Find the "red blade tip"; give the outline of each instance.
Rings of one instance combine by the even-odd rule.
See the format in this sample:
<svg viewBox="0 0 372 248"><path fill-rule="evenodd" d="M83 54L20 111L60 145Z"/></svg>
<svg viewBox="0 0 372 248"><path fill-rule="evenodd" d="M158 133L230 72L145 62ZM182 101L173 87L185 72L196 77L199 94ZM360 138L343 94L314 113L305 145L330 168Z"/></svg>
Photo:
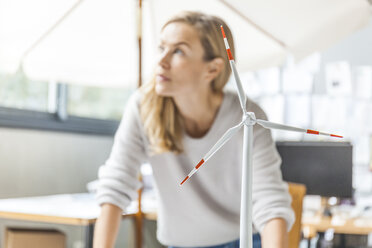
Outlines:
<svg viewBox="0 0 372 248"><path fill-rule="evenodd" d="M226 38L226 36L222 25L220 25L220 26L222 32L223 38Z"/></svg>
<svg viewBox="0 0 372 248"><path fill-rule="evenodd" d="M186 182L189 178L189 176L188 176L181 182L180 186L182 186L184 182Z"/></svg>
<svg viewBox="0 0 372 248"><path fill-rule="evenodd" d="M331 134L330 136L332 137L343 138L343 136Z"/></svg>

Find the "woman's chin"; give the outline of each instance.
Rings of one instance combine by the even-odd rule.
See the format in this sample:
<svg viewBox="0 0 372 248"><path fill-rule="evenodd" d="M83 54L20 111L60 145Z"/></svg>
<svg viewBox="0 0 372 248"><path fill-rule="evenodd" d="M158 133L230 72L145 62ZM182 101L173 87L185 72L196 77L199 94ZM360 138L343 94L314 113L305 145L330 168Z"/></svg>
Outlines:
<svg viewBox="0 0 372 248"><path fill-rule="evenodd" d="M164 86L158 83L157 83L155 88L156 94L160 96L169 97L173 96L172 92L168 87L164 87Z"/></svg>

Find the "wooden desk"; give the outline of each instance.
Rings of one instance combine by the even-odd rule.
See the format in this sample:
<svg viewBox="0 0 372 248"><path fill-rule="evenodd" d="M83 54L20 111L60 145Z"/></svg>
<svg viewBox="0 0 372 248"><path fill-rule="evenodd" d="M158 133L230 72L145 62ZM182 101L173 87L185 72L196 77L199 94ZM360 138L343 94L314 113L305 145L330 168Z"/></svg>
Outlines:
<svg viewBox="0 0 372 248"><path fill-rule="evenodd" d="M67 194L36 197L5 199L0 200L0 240L4 240L4 234L7 227L20 228L51 229L51 228L58 229L66 233L68 243L67 247L92 247L93 234L94 224L100 213L100 208L97 203L93 194L83 193L81 194ZM122 217L132 217L136 215L138 209L134 201ZM0 244L3 248L5 244Z"/></svg>
<svg viewBox="0 0 372 248"><path fill-rule="evenodd" d="M332 221L333 218L319 215L312 217L304 217L303 215L302 222L302 228L305 238L308 239L315 237L318 232L324 232L329 229L333 229L335 233L344 234L352 234L367 235L372 233L372 218L360 218L362 217L357 218L343 219L341 217L337 217Z"/></svg>

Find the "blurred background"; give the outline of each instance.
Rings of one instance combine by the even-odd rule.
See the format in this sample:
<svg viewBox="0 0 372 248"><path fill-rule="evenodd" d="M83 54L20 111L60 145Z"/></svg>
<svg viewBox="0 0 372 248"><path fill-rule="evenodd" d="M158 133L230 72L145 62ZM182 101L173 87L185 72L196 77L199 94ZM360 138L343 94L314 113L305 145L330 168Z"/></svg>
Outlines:
<svg viewBox="0 0 372 248"><path fill-rule="evenodd" d="M176 1L168 2L164 0L123 1L73 0L60 1L42 0L29 1L17 0L0 0L0 199L81 193L88 192L87 184L97 179L97 169L107 160L113 141L113 136L120 120L127 100L140 84L146 83L151 77L156 55L157 41L161 26L170 16L182 10L200 10L223 17L232 30L235 40L237 65L247 95L262 106L271 121L343 135L352 146L352 184L355 197L372 198L372 11L371 2L366 0L319 0L310 2L290 0L264 1ZM275 141L335 141L324 137L273 131ZM151 187L151 168L145 165L143 170L146 185ZM227 87L236 90L232 78Z"/></svg>

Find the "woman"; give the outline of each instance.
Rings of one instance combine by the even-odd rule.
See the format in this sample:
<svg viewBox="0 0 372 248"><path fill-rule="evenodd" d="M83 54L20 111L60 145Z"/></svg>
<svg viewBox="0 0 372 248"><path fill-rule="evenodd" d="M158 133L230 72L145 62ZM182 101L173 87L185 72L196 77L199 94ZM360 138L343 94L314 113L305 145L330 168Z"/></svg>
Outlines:
<svg viewBox="0 0 372 248"><path fill-rule="evenodd" d="M138 171L142 162L148 162L152 165L158 202L158 224L157 237L162 244L172 247L239 247L239 227L242 145L243 130L234 137L209 160L197 174L181 187L178 186L182 180L225 131L241 121L242 114L237 94L223 90L231 72L219 26L223 25L234 55L233 41L229 27L219 18L195 12L184 12L168 21L162 29L156 75L152 81L145 85L131 97L116 135L111 155L99 172L100 184L97 195L102 211L95 228L94 248L113 247L116 237L121 213L136 196L140 184L137 179ZM282 180L280 170L280 159L269 131L255 124L254 131L253 184L253 218L255 247L260 247L260 232L263 248L278 248L287 246L287 233L294 220L286 185ZM267 119L263 111L248 98L246 110L255 112L257 118Z"/></svg>

